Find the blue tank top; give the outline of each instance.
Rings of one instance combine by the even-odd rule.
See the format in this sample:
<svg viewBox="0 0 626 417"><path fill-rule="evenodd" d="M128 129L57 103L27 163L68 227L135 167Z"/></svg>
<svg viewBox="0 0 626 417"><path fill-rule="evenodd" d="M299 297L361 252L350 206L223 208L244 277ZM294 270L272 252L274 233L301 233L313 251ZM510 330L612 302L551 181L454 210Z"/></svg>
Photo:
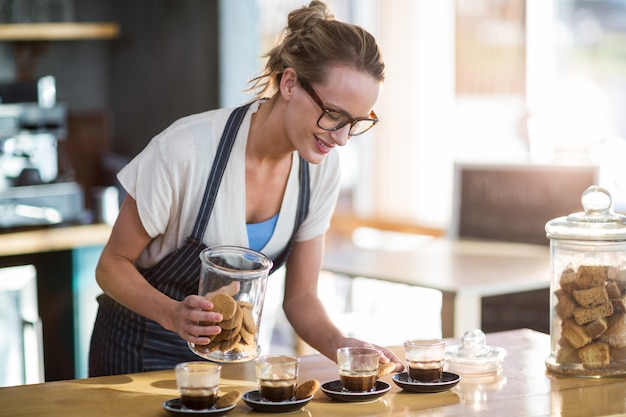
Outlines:
<svg viewBox="0 0 626 417"><path fill-rule="evenodd" d="M248 237L249 245L250 249L254 250L259 251L267 244L273 234L278 218L278 213L268 220L258 223L246 225Z"/></svg>

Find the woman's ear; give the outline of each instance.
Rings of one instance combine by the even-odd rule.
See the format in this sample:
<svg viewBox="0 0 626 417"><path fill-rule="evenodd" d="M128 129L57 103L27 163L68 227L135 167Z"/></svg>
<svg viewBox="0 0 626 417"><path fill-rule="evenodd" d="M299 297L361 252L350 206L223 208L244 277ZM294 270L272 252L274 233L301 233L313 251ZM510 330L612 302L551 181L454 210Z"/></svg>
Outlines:
<svg viewBox="0 0 626 417"><path fill-rule="evenodd" d="M293 95L293 92L298 82L298 77L296 71L290 67L285 69L282 75L279 87L281 95L285 100L289 101Z"/></svg>

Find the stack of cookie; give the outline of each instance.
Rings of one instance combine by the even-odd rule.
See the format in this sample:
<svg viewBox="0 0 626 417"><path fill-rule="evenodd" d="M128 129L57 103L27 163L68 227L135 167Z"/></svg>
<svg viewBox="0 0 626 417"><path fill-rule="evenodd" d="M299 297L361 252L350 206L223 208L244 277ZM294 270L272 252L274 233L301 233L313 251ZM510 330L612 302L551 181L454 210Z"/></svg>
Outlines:
<svg viewBox="0 0 626 417"><path fill-rule="evenodd" d="M232 351L239 353L256 351L256 342L257 326L254 319L253 312L253 305L247 302L236 300L230 295L223 293L219 293L209 298L214 306L213 311L220 313L223 317L223 321L216 323L203 323L203 325L218 325L223 330L213 337L207 345L195 345L194 349L200 353L206 355L218 350L224 353Z"/></svg>
<svg viewBox="0 0 626 417"><path fill-rule="evenodd" d="M576 269L569 267L562 272L559 282L560 286L555 292L557 300L555 311L561 322L561 337L558 342L556 358L559 363L582 364L584 369L595 370L601 369L613 362L626 360L626 271L612 266L582 265Z"/></svg>

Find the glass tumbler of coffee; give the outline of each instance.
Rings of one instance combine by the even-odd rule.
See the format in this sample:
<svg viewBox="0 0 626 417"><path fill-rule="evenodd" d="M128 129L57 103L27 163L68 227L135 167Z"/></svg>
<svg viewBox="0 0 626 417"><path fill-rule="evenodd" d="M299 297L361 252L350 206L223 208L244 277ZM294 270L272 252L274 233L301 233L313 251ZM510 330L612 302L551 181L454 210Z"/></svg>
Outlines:
<svg viewBox="0 0 626 417"><path fill-rule="evenodd" d="M217 397L221 371L221 365L209 362L199 362L186 362L178 364L175 369L177 387L181 395L181 403L184 408L192 410L207 410L212 408L215 404Z"/></svg>
<svg viewBox="0 0 626 417"><path fill-rule="evenodd" d="M378 369L379 353L378 349L363 347L346 347L337 349L337 361L341 384L343 390L351 392L367 392L372 390L375 386Z"/></svg>
<svg viewBox="0 0 626 417"><path fill-rule="evenodd" d="M268 355L259 357L255 361L255 367L259 390L261 396L264 401L277 402L290 401L294 399L298 375L299 367L299 358L294 356L284 355Z"/></svg>
<svg viewBox="0 0 626 417"><path fill-rule="evenodd" d="M409 377L413 382L428 383L439 382L441 378L443 369L445 353L445 341L441 339L414 339L404 341L405 358L407 362Z"/></svg>

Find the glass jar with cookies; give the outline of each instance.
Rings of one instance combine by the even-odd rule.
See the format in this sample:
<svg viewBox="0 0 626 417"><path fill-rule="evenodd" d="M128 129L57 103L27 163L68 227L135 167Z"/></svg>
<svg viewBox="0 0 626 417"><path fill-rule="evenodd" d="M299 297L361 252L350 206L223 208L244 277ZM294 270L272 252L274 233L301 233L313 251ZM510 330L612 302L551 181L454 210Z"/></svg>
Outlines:
<svg viewBox="0 0 626 417"><path fill-rule="evenodd" d="M260 352L258 344L258 332L264 300L268 274L273 264L271 259L259 252L238 246L215 246L203 250L200 255L202 262L198 294L209 299L214 305L213 310L220 313L224 319L217 323L210 323L221 327L221 332L211 338L207 345L189 344L190 349L199 356L215 362L244 362L257 358Z"/></svg>
<svg viewBox="0 0 626 417"><path fill-rule="evenodd" d="M547 369L552 372L571 376L588 377L626 376L626 216L613 212L611 194L603 188L593 185L583 193L581 201L584 211L553 219L546 224L547 236L550 240L552 269L551 280L551 350L546 362Z"/></svg>

